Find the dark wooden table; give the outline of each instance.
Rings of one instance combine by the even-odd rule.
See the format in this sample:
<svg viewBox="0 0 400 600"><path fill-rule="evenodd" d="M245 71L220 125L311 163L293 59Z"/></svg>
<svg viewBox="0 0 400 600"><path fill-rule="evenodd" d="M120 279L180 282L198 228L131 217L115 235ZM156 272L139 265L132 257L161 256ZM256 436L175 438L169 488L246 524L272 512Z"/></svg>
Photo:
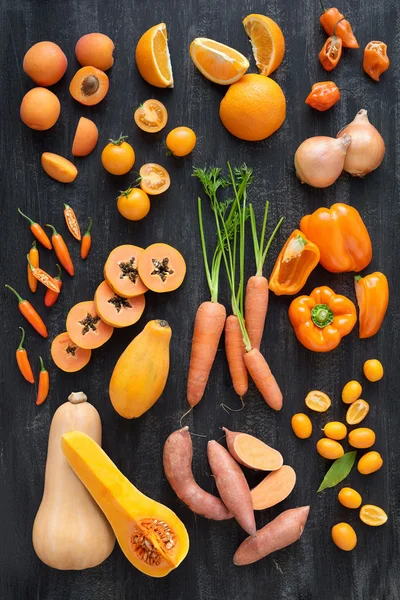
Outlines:
<svg viewBox="0 0 400 600"><path fill-rule="evenodd" d="M260 2L198 1L53 1L3 0L1 27L2 259L1 282L1 370L2 398L0 406L1 542L1 572L0 597L4 600L110 600L154 598L173 600L238 600L242 598L280 600L395 600L400 597L399 554L399 384L398 349L400 341L398 195L400 160L398 138L399 62L398 27L400 16L397 0L342 2L362 47L372 39L385 39L393 65L378 85L366 77L361 69L362 51L347 51L332 78L344 90L341 102L327 113L316 113L303 103L313 82L329 79L316 58L325 38L318 21L320 10L317 0ZM373 260L367 271L384 270L391 284L391 302L384 326L376 337L360 342L356 330L334 351L325 355L310 354L297 343L286 313L291 298L271 298L263 348L284 394L284 408L279 414L272 413L252 387L243 412L226 415L219 403L239 404L230 384L224 352L219 352L205 397L187 421L193 431L220 439L222 425L256 434L282 451L285 461L296 469L299 482L286 502L256 517L260 527L284 509L310 503L310 519L300 542L250 567L234 567L231 556L245 535L236 522L214 523L195 516L176 498L164 476L161 457L164 440L179 424L179 418L186 408L185 391L193 321L197 305L208 297L200 250L196 210L199 185L191 178L192 166L225 165L228 159L234 166L246 161L256 173L250 196L259 216L266 198L271 200L271 225L282 214L286 219L265 268L268 275L280 246L304 214L337 201L349 202L360 210L373 240ZM189 530L192 548L183 564L163 580L150 579L131 567L118 548L100 567L83 572L60 572L43 565L34 554L31 541L32 524L41 498L49 427L54 412L73 390L84 390L102 415L104 448L124 473L145 493L174 508ZM49 400L39 408L35 406L35 390L20 377L13 357L23 320L4 283L12 284L38 306L50 329L49 340L64 329L67 311L74 303L91 298L102 277L102 266L111 249L122 242L145 246L160 239L178 247L187 259L188 275L181 289L170 295L148 294L145 317L133 328L116 331L108 344L94 353L88 368L74 375L63 374L50 363L49 344L27 327L27 345L37 371L40 353L49 367L52 382ZM288 45L283 63L274 76L287 96L288 116L281 130L263 143L244 143L230 136L219 121L218 108L225 89L207 82L194 67L187 51L194 36L208 36L234 46L250 58L251 50L240 21L251 12L265 12L281 25ZM365 502L381 505L389 514L389 522L382 528L370 528L360 523L357 514L338 505L336 489L316 495L316 489L328 465L314 451L320 428L327 419L344 419L340 391L346 380L360 378L372 410L365 423L377 432L376 448L385 458L380 472L366 478L354 471L347 481L361 492ZM386 141L387 153L381 168L361 181L344 176L327 191L301 186L293 171L293 153L302 140L316 134L333 135L364 107ZM149 319L166 318L172 326L171 369L166 391L155 407L137 421L122 420L113 409L108 398L108 381L117 357ZM54 309L44 310L42 289L33 297L26 286L26 254L32 240L26 223L17 215L18 206L42 223L51 222L64 234L63 201L74 206L83 226L93 216L93 251L85 263L80 262L78 244L67 238L77 267L73 280L66 275L63 292ZM150 215L143 222L129 223L117 213L115 197L136 175L114 178L104 171L99 157L107 138L127 133L136 151L136 167L150 161L163 163L171 173L172 186L166 194L153 200ZM53 88L61 100L61 117L54 128L46 132L31 132L19 119L20 98L33 85L22 69L23 54L35 42L48 39L59 43L69 58L68 74ZM109 73L111 85L107 99L92 109L80 106L69 96L68 83L78 66L73 47L80 36L91 31L105 32L116 42L115 65ZM155 90L141 79L134 62L134 47L143 31L162 20L167 22L175 81L174 90ZM180 161L164 155L164 133L152 136L141 133L132 121L133 110L148 97L157 97L166 104L169 114L168 128L182 124L194 127L199 141L193 155ZM42 151L53 151L68 157L77 121L82 114L94 119L100 129L99 145L90 157L76 160L80 175L72 185L61 185L45 175L39 162ZM328 416L313 415L314 432L310 441L297 441L290 429L291 414L303 410L305 393L314 388L326 390L334 401ZM330 526L343 519L355 525L359 542L354 553L340 552L330 540ZM304 289L310 292L316 284L326 284L354 298L352 274L335 276L318 267ZM199 482L210 492L214 487L206 459L206 438L194 438L194 471ZM380 357L386 369L385 379L376 385L362 379L362 363L369 357ZM42 265L54 271L54 256L42 251ZM229 303L226 281L222 280L222 301ZM212 235L212 218L206 209L207 231ZM249 275L255 268L249 251L247 265ZM249 472L251 484L262 477Z"/></svg>

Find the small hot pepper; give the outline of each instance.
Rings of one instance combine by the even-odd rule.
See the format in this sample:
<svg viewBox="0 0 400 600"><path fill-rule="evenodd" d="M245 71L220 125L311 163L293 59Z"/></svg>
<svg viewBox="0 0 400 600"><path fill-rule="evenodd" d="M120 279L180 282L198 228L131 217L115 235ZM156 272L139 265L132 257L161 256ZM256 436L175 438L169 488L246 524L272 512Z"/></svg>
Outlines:
<svg viewBox="0 0 400 600"><path fill-rule="evenodd" d="M89 226L83 238L82 237L81 250L81 257L82 259L86 259L90 250L92 241L91 238L91 234L92 220L93 219L89 218Z"/></svg>
<svg viewBox="0 0 400 600"><path fill-rule="evenodd" d="M309 350L317 352L327 352L337 347L343 337L351 332L357 319L355 306L351 300L341 295L336 295L332 289L326 286L322 286L313 290L310 296L300 296L293 300L289 308L289 318L298 340Z"/></svg>
<svg viewBox="0 0 400 600"><path fill-rule="evenodd" d="M81 240L81 233L79 224L76 216L74 211L68 204L64 204L64 215L67 226L69 230L73 237L79 241Z"/></svg>
<svg viewBox="0 0 400 600"><path fill-rule="evenodd" d="M30 262L34 268L39 268L39 253L36 245L36 241L34 241L28 254ZM37 289L38 280L34 276L30 267L28 263L27 270L27 274L28 284L31 291L35 293Z"/></svg>
<svg viewBox="0 0 400 600"><path fill-rule="evenodd" d="M50 289L47 289L46 292L44 299L44 303L46 307L50 307L54 305L58 298L61 290L62 284L62 271L60 265L57 264L58 271L58 275L54 278L58 285L58 292L56 292Z"/></svg>
<svg viewBox="0 0 400 600"><path fill-rule="evenodd" d="M351 206L341 203L336 203L330 208L319 208L313 214L304 216L301 220L300 229L306 237L317 245L320 251L320 264L330 272L337 273L354 271L359 272L369 264L372 258L372 247L370 237L363 221L358 211Z"/></svg>
<svg viewBox="0 0 400 600"><path fill-rule="evenodd" d="M27 254L28 266L31 270L32 275L40 282L49 289L57 293L59 292L58 282L47 273L43 270L39 268L35 268L31 263L28 255Z"/></svg>
<svg viewBox="0 0 400 600"><path fill-rule="evenodd" d="M31 383L34 383L34 377L33 373L26 350L23 345L25 338L25 332L24 328L20 327L18 328L22 331L22 335L20 343L16 351L16 359L19 369L25 380Z"/></svg>
<svg viewBox="0 0 400 600"><path fill-rule="evenodd" d="M69 251L65 242L60 234L56 230L53 225L47 224L45 226L51 228L53 232L52 237L52 241L56 255L59 261L66 271L72 276L74 275L74 266L71 259Z"/></svg>
<svg viewBox="0 0 400 600"><path fill-rule="evenodd" d="M332 71L337 65L341 57L342 53L342 47L343 43L341 38L336 35L336 24L335 26L333 35L327 39L324 45L319 54L319 59L323 68L327 71Z"/></svg>
<svg viewBox="0 0 400 600"><path fill-rule="evenodd" d="M49 374L45 367L41 356L40 358L39 356L41 368L39 376L38 392L36 402L37 406L38 405L42 404L46 399L48 395L50 383L49 378Z"/></svg>
<svg viewBox="0 0 400 600"><path fill-rule="evenodd" d="M18 212L26 219L29 221L31 230L36 239L45 247L50 250L52 249L52 245L47 235L41 226L36 222L35 222L27 216L18 208Z"/></svg>
<svg viewBox="0 0 400 600"><path fill-rule="evenodd" d="M351 48L358 48L359 45L352 31L350 23L345 19L343 14L336 8L330 8L326 10L321 2L323 13L320 17L320 22L326 33L331 37L334 33L335 24L339 24L337 26L336 34L342 39L344 47Z"/></svg>
<svg viewBox="0 0 400 600"><path fill-rule="evenodd" d="M340 91L336 84L332 81L326 81L322 82L319 82L312 85L312 89L305 101L305 102L313 108L319 111L326 111L335 105L340 99Z"/></svg>
<svg viewBox="0 0 400 600"><path fill-rule="evenodd" d="M313 243L307 240L306 236L300 231L296 229L290 236L284 245L277 259L269 280L269 288L277 295L293 295L300 291L305 284L311 272L319 262L320 256L320 252L317 246Z"/></svg>
<svg viewBox="0 0 400 600"><path fill-rule="evenodd" d="M388 306L389 296L389 290L388 281L385 275L380 272L375 272L364 277L358 276L355 277L355 288L359 310L359 335L360 339L369 338L376 334L380 328L382 323Z"/></svg>
<svg viewBox="0 0 400 600"><path fill-rule="evenodd" d="M384 42L378 41L372 41L367 44L364 50L363 69L373 80L378 81L380 80L380 75L388 69L390 64L390 61L387 55L387 46Z"/></svg>
<svg viewBox="0 0 400 600"><path fill-rule="evenodd" d="M19 309L21 313L32 326L42 337L47 338L48 336L48 332L46 327L43 321L40 316L30 303L22 298L16 291L16 290L7 284L6 283L5 287L11 290L15 294L18 299L19 303Z"/></svg>

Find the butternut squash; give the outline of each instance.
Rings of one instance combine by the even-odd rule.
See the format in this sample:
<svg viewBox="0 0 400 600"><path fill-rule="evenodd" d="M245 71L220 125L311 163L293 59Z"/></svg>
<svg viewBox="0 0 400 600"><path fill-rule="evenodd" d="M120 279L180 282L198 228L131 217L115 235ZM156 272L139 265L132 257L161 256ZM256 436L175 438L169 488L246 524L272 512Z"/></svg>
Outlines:
<svg viewBox="0 0 400 600"><path fill-rule="evenodd" d="M98 504L111 524L119 544L127 559L140 571L152 577L163 577L178 566L184 559L189 549L189 537L184 525L172 510L140 492L119 470L97 443L86 434L76 431L70 431L62 436L61 447L66 458L72 468Z"/></svg>
<svg viewBox="0 0 400 600"><path fill-rule="evenodd" d="M136 336L121 355L114 368L110 382L109 393L113 408L123 417L129 419L140 417L144 413L151 408L161 395L166 384L169 370L169 346L172 333L168 323L164 320L153 320L148 322L142 332Z"/></svg>
<svg viewBox="0 0 400 600"><path fill-rule="evenodd" d="M88 402L85 394L79 392L70 394L67 402L60 406L55 413L50 427L43 497L34 522L32 538L35 551L40 560L51 567L62 570L79 570L97 566L109 556L114 547L115 537L109 524L89 493L70 467L61 450L61 436L72 429L82 431L91 436L96 442L101 443L101 422L97 410Z"/></svg>

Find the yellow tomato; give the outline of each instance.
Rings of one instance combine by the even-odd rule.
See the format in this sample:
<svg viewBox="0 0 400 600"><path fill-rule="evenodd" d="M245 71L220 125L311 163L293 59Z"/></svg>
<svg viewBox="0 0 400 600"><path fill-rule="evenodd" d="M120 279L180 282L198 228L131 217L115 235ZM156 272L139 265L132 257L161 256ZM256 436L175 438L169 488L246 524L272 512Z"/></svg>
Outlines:
<svg viewBox="0 0 400 600"><path fill-rule="evenodd" d="M159 101L155 99L148 99L134 112L134 119L139 128L146 132L158 132L166 126L168 118L167 108Z"/></svg>
<svg viewBox="0 0 400 600"><path fill-rule="evenodd" d="M375 442L376 437L374 431L369 428L356 428L349 433L348 438L349 443L352 447L360 449L368 448L372 446Z"/></svg>
<svg viewBox="0 0 400 600"><path fill-rule="evenodd" d="M377 471L381 468L383 464L383 460L381 456L378 452L374 451L370 451L363 455L358 462L357 468L360 473L365 475L370 474Z"/></svg>
<svg viewBox="0 0 400 600"><path fill-rule="evenodd" d="M356 401L361 395L362 391L362 387L360 383L354 380L347 382L342 391L342 401L347 404L350 404Z"/></svg>
<svg viewBox="0 0 400 600"><path fill-rule="evenodd" d="M385 511L381 508L375 505L364 505L360 510L359 514L361 521L368 525L373 526L379 526L384 524L388 521L388 516Z"/></svg>
<svg viewBox="0 0 400 600"><path fill-rule="evenodd" d="M332 527L331 533L333 541L339 549L346 551L350 551L354 549L357 543L357 536L353 528L347 523L341 522Z"/></svg>
<svg viewBox="0 0 400 600"><path fill-rule="evenodd" d="M327 423L323 429L325 436L331 439L336 440L341 440L345 438L347 434L347 427L343 423L339 422L332 421L332 422Z"/></svg>
<svg viewBox="0 0 400 600"><path fill-rule="evenodd" d="M114 175L122 175L128 173L135 163L135 153L131 145L124 140L128 138L126 136L121 136L116 140L109 140L110 143L103 149L101 157L102 163L105 169L110 173Z"/></svg>
<svg viewBox="0 0 400 600"><path fill-rule="evenodd" d="M382 365L380 361L376 359L368 359L364 364L363 368L364 374L367 379L372 382L375 382L383 378L384 370Z"/></svg>
<svg viewBox="0 0 400 600"><path fill-rule="evenodd" d="M325 412L331 405L331 400L327 394L318 390L313 390L306 395L305 402L306 406L311 410L318 412Z"/></svg>
<svg viewBox="0 0 400 600"><path fill-rule="evenodd" d="M344 506L351 509L356 509L360 507L362 502L362 497L357 491L352 488L348 487L344 487L339 491L338 498L339 502Z"/></svg>
<svg viewBox="0 0 400 600"><path fill-rule="evenodd" d="M369 405L364 399L359 399L352 403L349 407L346 414L346 422L350 425L354 425L360 423L367 415L369 411Z"/></svg>
<svg viewBox="0 0 400 600"><path fill-rule="evenodd" d="M194 148L196 144L196 135L194 131L188 127L180 126L170 131L166 139L166 146L174 156L178 157L182 157L187 155L191 153Z"/></svg>
<svg viewBox="0 0 400 600"><path fill-rule="evenodd" d="M139 188L129 188L121 193L118 198L117 205L118 210L122 216L129 220L136 221L143 219L148 213L150 209L150 200L148 195L144 191Z"/></svg>
<svg viewBox="0 0 400 600"><path fill-rule="evenodd" d="M302 413L298 413L292 416L291 423L293 431L298 438L302 439L306 439L310 437L312 433L312 424L310 418L306 414Z"/></svg>
<svg viewBox="0 0 400 600"><path fill-rule="evenodd" d="M318 440L316 448L319 454L323 457L330 460L335 460L343 456L344 452L342 445L338 442L334 440L327 438L323 438Z"/></svg>

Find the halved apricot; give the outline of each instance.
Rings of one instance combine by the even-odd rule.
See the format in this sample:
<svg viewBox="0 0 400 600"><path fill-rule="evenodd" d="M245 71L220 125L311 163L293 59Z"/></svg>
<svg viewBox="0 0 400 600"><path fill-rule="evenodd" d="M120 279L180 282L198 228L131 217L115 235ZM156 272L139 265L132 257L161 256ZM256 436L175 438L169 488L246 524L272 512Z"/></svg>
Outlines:
<svg viewBox="0 0 400 600"><path fill-rule="evenodd" d="M166 191L170 186L170 176L164 167L154 163L147 163L141 167L139 172L140 178L140 186L143 191L150 195L157 195Z"/></svg>
<svg viewBox="0 0 400 600"><path fill-rule="evenodd" d="M139 258L143 251L143 248L127 244L116 247L110 254L104 266L104 278L115 293L124 298L131 298L142 294L146 292L147 288L142 281L138 272L138 264Z"/></svg>
<svg viewBox="0 0 400 600"><path fill-rule="evenodd" d="M140 278L147 287L149 289L155 292L167 292L175 290L182 284L186 273L186 264L184 259L180 252L168 244L160 243L156 243L146 248L140 255L138 269Z"/></svg>
<svg viewBox="0 0 400 600"><path fill-rule="evenodd" d="M98 104L107 94L109 87L109 81L108 77L103 71L91 66L85 66L76 73L71 81L69 89L73 98L84 105L92 106Z"/></svg>
<svg viewBox="0 0 400 600"><path fill-rule="evenodd" d="M96 311L103 321L109 325L118 328L127 327L137 322L143 313L145 306L145 299L144 294L129 298L122 297L115 293L105 280L98 287L95 293L94 299L94 303Z"/></svg>
<svg viewBox="0 0 400 600"><path fill-rule="evenodd" d="M68 183L74 181L78 173L78 171L74 164L67 159L59 155L48 152L43 152L41 159L42 167L48 175L59 182Z"/></svg>
<svg viewBox="0 0 400 600"><path fill-rule="evenodd" d="M146 132L159 132L166 126L168 119L168 115L166 107L159 101L155 99L148 99L134 112L134 118L135 122L139 128Z"/></svg>
<svg viewBox="0 0 400 600"><path fill-rule="evenodd" d="M79 63L83 66L92 66L105 71L112 67L114 63L113 51L115 47L114 43L107 35L100 33L90 33L81 37L78 41L75 48L76 57Z"/></svg>
<svg viewBox="0 0 400 600"><path fill-rule="evenodd" d="M67 332L64 332L55 337L51 345L51 355L54 362L59 369L70 373L79 371L87 365L91 357L92 352L91 349L85 349L78 346L73 342Z"/></svg>
<svg viewBox="0 0 400 600"><path fill-rule="evenodd" d="M96 310L93 300L79 303L72 307L67 316L66 325L67 332L73 343L84 349L94 349L99 347L109 340L113 332L114 328L102 321Z"/></svg>
<svg viewBox="0 0 400 600"><path fill-rule="evenodd" d="M72 146L72 154L75 156L86 156L94 150L98 140L98 129L95 123L91 120L84 117L81 117L78 122Z"/></svg>

